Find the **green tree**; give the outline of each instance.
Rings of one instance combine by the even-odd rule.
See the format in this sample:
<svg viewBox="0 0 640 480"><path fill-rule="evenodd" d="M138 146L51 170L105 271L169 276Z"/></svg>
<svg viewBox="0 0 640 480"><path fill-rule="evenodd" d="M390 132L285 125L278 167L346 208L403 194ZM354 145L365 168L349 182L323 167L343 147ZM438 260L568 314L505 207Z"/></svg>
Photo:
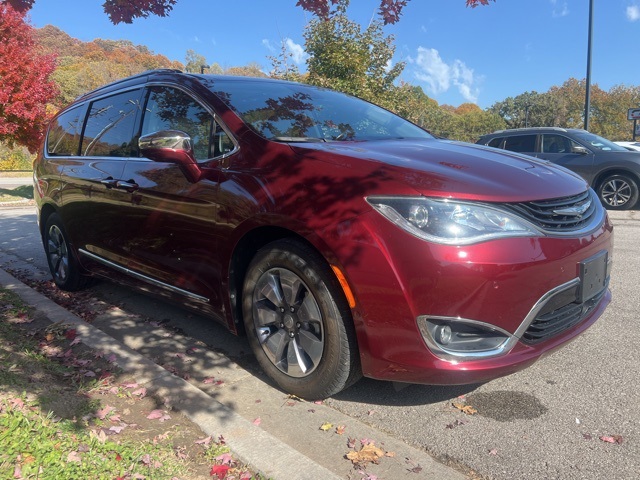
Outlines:
<svg viewBox="0 0 640 480"><path fill-rule="evenodd" d="M202 55L198 53L191 49L186 51L185 62L185 71L191 73L201 73L202 67L208 68L209 65L206 58Z"/></svg>
<svg viewBox="0 0 640 480"><path fill-rule="evenodd" d="M336 7L327 19L313 18L305 28L305 49L309 57L307 61L308 76L307 83L329 87L387 106L388 100L385 94L394 89L394 82L403 70L405 63L391 64L395 49L393 36L384 36L382 30L383 22L375 19L363 30L359 24L349 19L346 13L350 0L335 0Z"/></svg>

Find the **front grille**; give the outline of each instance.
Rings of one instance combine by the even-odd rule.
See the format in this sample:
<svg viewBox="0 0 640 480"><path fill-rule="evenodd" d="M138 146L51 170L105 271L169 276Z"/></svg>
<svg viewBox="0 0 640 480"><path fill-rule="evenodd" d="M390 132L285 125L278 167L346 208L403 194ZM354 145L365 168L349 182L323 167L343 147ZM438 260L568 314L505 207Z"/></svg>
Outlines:
<svg viewBox="0 0 640 480"><path fill-rule="evenodd" d="M554 336L574 326L587 317L603 298L607 290L608 281L606 286L596 295L583 303L573 302L551 311L543 311L538 314L522 336L521 340L528 344L533 344L541 342Z"/></svg>
<svg viewBox="0 0 640 480"><path fill-rule="evenodd" d="M595 220L598 210L602 208L596 196L591 189L574 196L546 200L526 202L505 205L505 207L547 232L552 233L568 233L586 228ZM586 207L585 212L580 213Z"/></svg>

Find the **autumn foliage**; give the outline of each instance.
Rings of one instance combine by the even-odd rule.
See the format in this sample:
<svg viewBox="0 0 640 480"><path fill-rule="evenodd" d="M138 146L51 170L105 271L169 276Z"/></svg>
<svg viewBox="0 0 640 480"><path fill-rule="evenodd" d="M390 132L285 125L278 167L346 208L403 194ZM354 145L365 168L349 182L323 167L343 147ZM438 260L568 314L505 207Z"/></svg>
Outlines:
<svg viewBox="0 0 640 480"><path fill-rule="evenodd" d="M10 146L17 144L27 146L32 153L38 148L48 118L47 105L57 92L57 87L49 78L55 67L54 56L41 54L36 46L33 34L33 28L24 22L23 15L8 5L0 3L0 141Z"/></svg>
<svg viewBox="0 0 640 480"><path fill-rule="evenodd" d="M103 7L113 24L124 23L131 23L136 18L147 18L150 14L163 17L168 15L178 0L105 0ZM399 20L402 10L410 0L379 0L379 13L385 24L394 24ZM332 6L337 4L340 0L300 0L295 4L322 19L328 19ZM4 0L20 12L24 12L32 7L35 0ZM479 5L488 5L491 0L466 0L466 6L475 7Z"/></svg>

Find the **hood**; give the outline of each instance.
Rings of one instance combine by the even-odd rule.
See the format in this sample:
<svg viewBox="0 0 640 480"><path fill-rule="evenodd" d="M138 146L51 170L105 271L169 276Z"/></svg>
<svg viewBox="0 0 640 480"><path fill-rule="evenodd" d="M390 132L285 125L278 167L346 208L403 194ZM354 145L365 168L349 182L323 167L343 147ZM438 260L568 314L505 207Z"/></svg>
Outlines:
<svg viewBox="0 0 640 480"><path fill-rule="evenodd" d="M433 139L417 140L394 140L355 142L335 142L291 145L295 152L334 165L358 170L378 178L385 178L393 181L379 183L377 194L406 194L401 192L389 191L397 181L425 196L430 196L498 202L512 202L536 200L574 195L585 191L589 187L584 179L560 166L528 156L478 145Z"/></svg>

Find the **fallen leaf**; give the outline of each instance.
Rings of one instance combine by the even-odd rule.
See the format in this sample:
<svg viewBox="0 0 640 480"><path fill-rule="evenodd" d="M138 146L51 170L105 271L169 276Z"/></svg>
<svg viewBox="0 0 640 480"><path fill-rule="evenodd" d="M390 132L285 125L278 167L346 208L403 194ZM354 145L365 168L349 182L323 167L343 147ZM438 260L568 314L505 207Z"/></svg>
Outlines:
<svg viewBox="0 0 640 480"><path fill-rule="evenodd" d="M355 448L356 439L354 438L349 437L347 443L348 448Z"/></svg>
<svg viewBox="0 0 640 480"><path fill-rule="evenodd" d="M623 437L620 435L604 435L599 437L602 441L609 443L615 444L619 444L619 445L623 443Z"/></svg>
<svg viewBox="0 0 640 480"><path fill-rule="evenodd" d="M419 473L424 469L419 465L416 466L410 469L407 470L412 473Z"/></svg>
<svg viewBox="0 0 640 480"><path fill-rule="evenodd" d="M111 431L117 434L121 433L122 430L124 430L125 426L113 426L109 428L109 431Z"/></svg>
<svg viewBox="0 0 640 480"><path fill-rule="evenodd" d="M115 408L107 405L102 409L98 410L96 413L96 417L101 420L104 420L109 414L110 413L115 410Z"/></svg>
<svg viewBox="0 0 640 480"><path fill-rule="evenodd" d="M336 431L335 433L339 435L343 435L345 431L346 427L345 425L338 425L340 426L336 427Z"/></svg>
<svg viewBox="0 0 640 480"><path fill-rule="evenodd" d="M226 476L230 468L228 465L214 465L211 470L210 473L211 476L216 476L219 480L223 480Z"/></svg>
<svg viewBox="0 0 640 480"><path fill-rule="evenodd" d="M228 453L224 453L216 457L216 461L220 462L223 465L231 465L233 461L233 460L232 456Z"/></svg>
<svg viewBox="0 0 640 480"><path fill-rule="evenodd" d="M385 455L385 452L371 443L364 445L360 451L351 451L346 455L347 459L351 460L353 464L358 465L362 465L368 463L373 463L377 464L379 459Z"/></svg>
<svg viewBox="0 0 640 480"><path fill-rule="evenodd" d="M195 444L202 445L205 447L208 447L212 440L212 437L210 436L207 437L201 440L197 440L196 439Z"/></svg>
<svg viewBox="0 0 640 480"><path fill-rule="evenodd" d="M78 452L74 451L73 451L69 453L67 457L67 462L81 463L82 460Z"/></svg>
<svg viewBox="0 0 640 480"><path fill-rule="evenodd" d="M326 422L327 423L323 423L320 427L320 430L325 431L325 432L329 430L333 427L333 424Z"/></svg>
<svg viewBox="0 0 640 480"><path fill-rule="evenodd" d="M477 410L471 406L460 402L453 402L452 405L456 408L468 415L472 415L478 412L477 411Z"/></svg>
<svg viewBox="0 0 640 480"><path fill-rule="evenodd" d="M206 377L203 381L204 384L211 384L215 382L215 378L213 377Z"/></svg>
<svg viewBox="0 0 640 480"><path fill-rule="evenodd" d="M145 397L147 392L146 388L142 387L132 392L132 395L135 396L140 396L140 398L144 398Z"/></svg>
<svg viewBox="0 0 640 480"><path fill-rule="evenodd" d="M66 330L64 335L66 339L70 340L74 340L76 337L77 333L76 329L69 329L67 330Z"/></svg>
<svg viewBox="0 0 640 480"><path fill-rule="evenodd" d="M254 425L259 426L261 422L261 418L259 417L257 418L253 421L253 423Z"/></svg>
<svg viewBox="0 0 640 480"><path fill-rule="evenodd" d="M163 411L161 410L154 410L146 417L149 419L157 419L161 422L171 419L171 417Z"/></svg>
<svg viewBox="0 0 640 480"><path fill-rule="evenodd" d="M498 451L497 449L493 449L488 452L490 456L491 455L497 455Z"/></svg>

